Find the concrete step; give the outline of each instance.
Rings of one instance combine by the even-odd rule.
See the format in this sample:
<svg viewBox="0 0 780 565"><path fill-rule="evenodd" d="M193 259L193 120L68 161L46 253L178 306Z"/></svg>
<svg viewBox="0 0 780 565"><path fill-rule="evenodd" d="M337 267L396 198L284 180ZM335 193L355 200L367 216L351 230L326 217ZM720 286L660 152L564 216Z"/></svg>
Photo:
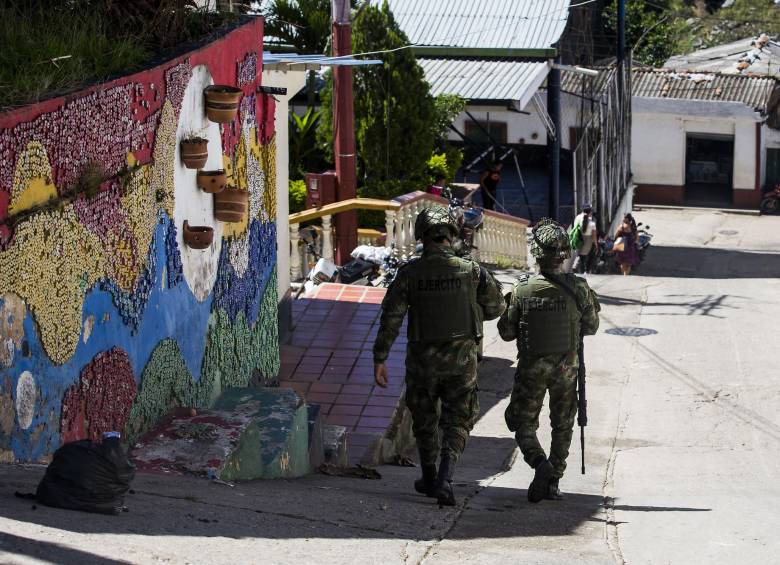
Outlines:
<svg viewBox="0 0 780 565"><path fill-rule="evenodd" d="M308 412L306 405L293 390L278 388L236 388L224 391L211 409L185 415L178 414L166 420L135 445L131 453L140 471L171 474L192 474L229 481L303 476L311 471Z"/></svg>

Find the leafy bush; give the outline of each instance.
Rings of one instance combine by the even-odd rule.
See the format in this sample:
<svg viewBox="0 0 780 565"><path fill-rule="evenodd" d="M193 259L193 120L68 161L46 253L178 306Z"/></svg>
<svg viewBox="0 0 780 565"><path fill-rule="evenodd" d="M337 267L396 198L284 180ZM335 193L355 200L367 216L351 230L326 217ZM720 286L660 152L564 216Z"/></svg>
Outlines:
<svg viewBox="0 0 780 565"><path fill-rule="evenodd" d="M289 213L295 213L304 210L306 198L306 185L304 180L293 180L289 182Z"/></svg>
<svg viewBox="0 0 780 565"><path fill-rule="evenodd" d="M426 186L424 182L419 181L399 180L384 180L380 181L372 181L367 183L358 189L358 196L365 198L372 198L384 200L390 200L396 197L418 190L425 190ZM358 225L362 228L380 229L385 227L385 215L383 211L376 211L360 210L358 213Z"/></svg>
<svg viewBox="0 0 780 565"><path fill-rule="evenodd" d="M449 146L445 148L444 153L434 153L429 159L427 165L427 172L429 184L433 182L440 177L444 177L448 182L453 180L457 171L461 166L463 158L463 154L461 150L453 146Z"/></svg>

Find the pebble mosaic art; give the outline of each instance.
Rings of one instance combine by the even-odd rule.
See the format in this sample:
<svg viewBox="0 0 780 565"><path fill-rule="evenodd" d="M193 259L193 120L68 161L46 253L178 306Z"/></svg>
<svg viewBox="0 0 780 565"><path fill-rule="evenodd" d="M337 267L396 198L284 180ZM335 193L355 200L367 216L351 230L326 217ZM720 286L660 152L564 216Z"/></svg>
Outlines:
<svg viewBox="0 0 780 565"><path fill-rule="evenodd" d="M193 66L188 58L150 74L158 79L93 88L82 96L72 97L55 109L0 131L0 193L7 193L8 210L0 210L0 219L10 218L5 233L11 233L0 244L0 459L45 459L62 441L99 437L103 431L119 429L134 437L151 427L174 406L207 407L222 388L248 385L254 373L273 380L279 368L276 265L276 149L274 140L259 133L273 129L256 117L256 108L268 108L267 96L253 93L258 80L258 53L246 50L236 57L232 80L246 90L239 118L222 127L223 158L230 166L233 185L250 193L250 215L245 225L224 228L216 282L207 300L195 300L186 284L173 216L178 116ZM97 195L75 194L73 189L88 163L96 163L107 173ZM199 333L181 341L187 319ZM159 322L144 322L146 316L159 317Z"/></svg>

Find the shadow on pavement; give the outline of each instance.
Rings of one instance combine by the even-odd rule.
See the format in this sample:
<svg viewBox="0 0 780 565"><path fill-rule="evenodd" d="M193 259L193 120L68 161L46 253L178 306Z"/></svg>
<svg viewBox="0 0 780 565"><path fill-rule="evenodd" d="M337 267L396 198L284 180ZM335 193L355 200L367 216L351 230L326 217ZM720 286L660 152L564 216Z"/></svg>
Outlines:
<svg viewBox="0 0 780 565"><path fill-rule="evenodd" d="M0 557L3 552L39 559L43 562L66 564L122 565L130 563L129 561L109 559L87 552L38 539L32 539L18 536L0 531Z"/></svg>
<svg viewBox="0 0 780 565"><path fill-rule="evenodd" d="M650 248L644 262L637 270L637 274L645 276L718 279L723 278L770 278L780 276L780 254L709 248L654 246Z"/></svg>
<svg viewBox="0 0 780 565"><path fill-rule="evenodd" d="M643 307L642 316L693 316L697 315L724 318L713 313L723 309L737 309L737 307L728 303L734 300L746 300L742 296L719 294L721 295L666 295L670 298L681 298L682 302L662 301L644 301L640 299L636 299L599 294L599 300L602 305L625 306L638 305ZM660 308L664 311L654 311L653 308Z"/></svg>

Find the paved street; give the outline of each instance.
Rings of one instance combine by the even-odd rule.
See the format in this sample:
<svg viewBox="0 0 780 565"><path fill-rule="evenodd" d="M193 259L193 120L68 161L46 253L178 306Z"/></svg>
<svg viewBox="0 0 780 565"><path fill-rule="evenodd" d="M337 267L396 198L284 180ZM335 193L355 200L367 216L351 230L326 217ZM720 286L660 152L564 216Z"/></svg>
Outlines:
<svg viewBox="0 0 780 565"><path fill-rule="evenodd" d="M524 495L532 473L518 456L502 418L513 376L514 345L497 340L494 322L490 326L480 384L482 414L456 474L459 507L445 510L411 491L418 469L383 465L381 481L311 475L301 480L257 482L230 487L190 478L138 476L128 502L130 513L108 517L44 508L13 497L14 490L32 491L43 468L0 467L0 563L431 563L768 563L777 561L780 499L780 393L775 333L780 302L780 219L700 210L637 210L636 217L652 227L654 247L636 276L590 276L603 304L601 330L587 341L590 425L587 429L587 474L580 476L578 440L573 447L568 472L562 483L566 500L529 505ZM542 436L549 438L543 416Z"/></svg>

